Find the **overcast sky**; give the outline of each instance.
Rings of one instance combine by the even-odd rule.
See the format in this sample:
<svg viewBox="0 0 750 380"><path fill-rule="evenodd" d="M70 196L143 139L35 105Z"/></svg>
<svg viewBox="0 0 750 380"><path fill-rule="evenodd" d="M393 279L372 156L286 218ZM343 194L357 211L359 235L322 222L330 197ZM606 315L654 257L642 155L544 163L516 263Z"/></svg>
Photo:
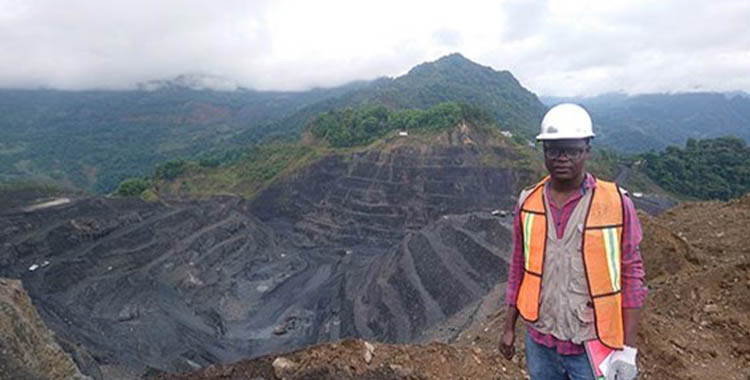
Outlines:
<svg viewBox="0 0 750 380"><path fill-rule="evenodd" d="M641 0L543 1L521 0L497 1L435 1L383 0L375 1L151 0L108 1L104 0L0 0L0 87L107 88L127 88L143 81L172 78L181 74L208 74L228 79L248 88L294 90L320 86L334 86L351 80L403 75L412 66L457 51L473 61L501 70L509 70L530 90L541 95L592 95L616 90L630 93L709 90L750 90L750 0Z"/></svg>

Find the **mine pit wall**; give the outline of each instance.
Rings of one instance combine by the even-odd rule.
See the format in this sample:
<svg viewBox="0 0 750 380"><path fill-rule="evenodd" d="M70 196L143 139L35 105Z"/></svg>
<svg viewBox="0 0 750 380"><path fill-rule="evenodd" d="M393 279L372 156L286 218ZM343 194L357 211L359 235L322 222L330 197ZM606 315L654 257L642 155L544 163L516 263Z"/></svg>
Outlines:
<svg viewBox="0 0 750 380"><path fill-rule="evenodd" d="M368 274L364 286L359 282L351 285L355 295L355 323L360 336L392 342L410 342L427 328L440 322L482 297L497 284L507 279L507 269L512 238L509 223L487 213L476 213L446 216L418 232L408 234L406 238L389 252Z"/></svg>
<svg viewBox="0 0 750 380"><path fill-rule="evenodd" d="M458 146L402 147L387 151L380 150L327 157L318 163L278 183L259 195L251 204L252 213L269 224L286 226L289 243L298 247L315 246L322 250L339 250L356 253L349 261L341 305L317 311L320 315L331 314L333 318L322 323L340 322L337 334L319 338L324 340L355 336L395 342L410 341L423 330L480 298L496 284L507 279L507 263L512 238L509 221L503 225L486 211L496 209L512 210L519 189L535 180L528 172L481 165L482 152L475 146ZM495 148L491 154L503 154L503 150ZM364 247L371 251L368 255L361 255Z"/></svg>
<svg viewBox="0 0 750 380"><path fill-rule="evenodd" d="M407 146L387 152L378 150L352 154L330 156L264 191L251 204L252 213L264 221L286 220L294 224L297 232L305 238L317 240L315 245L364 243L388 248L404 237L407 232L418 230L443 215L512 208L520 188L529 185L535 180L528 171L484 166L481 162L482 154L473 146L435 146L419 151Z"/></svg>

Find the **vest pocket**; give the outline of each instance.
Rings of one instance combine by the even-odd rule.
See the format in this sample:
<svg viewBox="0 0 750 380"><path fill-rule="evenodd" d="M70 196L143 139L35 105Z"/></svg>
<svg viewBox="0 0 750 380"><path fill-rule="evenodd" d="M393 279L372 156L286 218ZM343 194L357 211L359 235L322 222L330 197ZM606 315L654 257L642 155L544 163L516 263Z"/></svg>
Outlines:
<svg viewBox="0 0 750 380"><path fill-rule="evenodd" d="M580 321L584 324L589 324L595 322L594 311L593 307L591 302L585 302L580 304L576 309L576 315Z"/></svg>

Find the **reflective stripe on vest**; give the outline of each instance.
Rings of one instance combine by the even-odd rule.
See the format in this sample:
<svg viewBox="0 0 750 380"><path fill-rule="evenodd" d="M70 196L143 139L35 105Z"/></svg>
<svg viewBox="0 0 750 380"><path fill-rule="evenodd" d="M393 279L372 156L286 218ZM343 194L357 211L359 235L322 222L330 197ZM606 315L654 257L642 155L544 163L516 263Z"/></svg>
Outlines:
<svg viewBox="0 0 750 380"><path fill-rule="evenodd" d="M624 212L621 194L616 184L597 179L584 224L582 243L583 260L590 295L593 301L597 336L602 343L611 348L621 349L624 342L624 331L622 317L621 274L621 252ZM544 186L548 179L547 177L532 189L520 208L521 230L523 238L524 266L524 273L518 294L517 307L521 316L529 322L536 322L539 316L542 276L547 237L547 215L544 196Z"/></svg>

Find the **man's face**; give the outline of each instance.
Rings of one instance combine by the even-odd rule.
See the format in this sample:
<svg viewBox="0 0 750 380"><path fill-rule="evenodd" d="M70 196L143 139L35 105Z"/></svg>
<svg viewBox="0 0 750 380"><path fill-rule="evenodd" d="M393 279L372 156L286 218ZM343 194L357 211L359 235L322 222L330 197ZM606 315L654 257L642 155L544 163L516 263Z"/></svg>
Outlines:
<svg viewBox="0 0 750 380"><path fill-rule="evenodd" d="M584 168L590 149L588 143L583 139L565 139L563 140L550 140L544 142L545 161L545 165L551 177L556 180L561 181L566 181L575 179L582 175Z"/></svg>

